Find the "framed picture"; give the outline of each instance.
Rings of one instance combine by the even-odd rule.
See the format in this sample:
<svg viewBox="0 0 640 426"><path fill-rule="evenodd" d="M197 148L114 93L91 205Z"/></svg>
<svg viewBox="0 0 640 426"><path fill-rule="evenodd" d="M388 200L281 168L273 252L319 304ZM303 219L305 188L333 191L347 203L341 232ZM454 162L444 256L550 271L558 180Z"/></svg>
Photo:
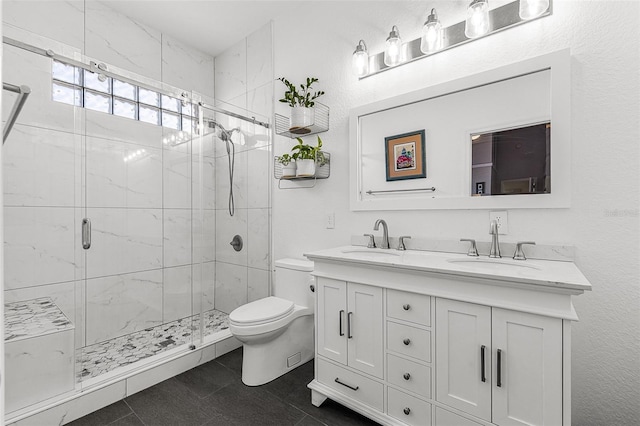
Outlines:
<svg viewBox="0 0 640 426"><path fill-rule="evenodd" d="M390 181L421 178L426 178L425 137L425 129L422 130L384 138L385 140L386 172L386 181Z"/></svg>

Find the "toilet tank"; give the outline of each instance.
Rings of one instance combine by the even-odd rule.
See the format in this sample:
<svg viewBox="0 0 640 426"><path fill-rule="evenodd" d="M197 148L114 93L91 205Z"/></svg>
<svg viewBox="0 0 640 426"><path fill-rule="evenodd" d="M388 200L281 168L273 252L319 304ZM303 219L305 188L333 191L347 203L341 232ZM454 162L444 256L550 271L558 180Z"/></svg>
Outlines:
<svg viewBox="0 0 640 426"><path fill-rule="evenodd" d="M275 277L273 287L273 295L285 299L290 300L298 305L314 308L314 294L309 287L315 284L315 280L310 274L313 270L314 265L312 261L305 259L286 258L275 261Z"/></svg>

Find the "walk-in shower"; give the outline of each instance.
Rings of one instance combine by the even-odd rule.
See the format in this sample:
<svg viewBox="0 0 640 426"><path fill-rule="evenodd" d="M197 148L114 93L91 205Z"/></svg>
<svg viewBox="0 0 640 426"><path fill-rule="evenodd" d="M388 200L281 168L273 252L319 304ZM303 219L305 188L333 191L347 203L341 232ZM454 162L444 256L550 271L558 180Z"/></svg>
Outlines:
<svg viewBox="0 0 640 426"><path fill-rule="evenodd" d="M250 142L269 136L267 119L257 119L216 107L213 99L127 72L109 64L97 68L92 60L79 54L64 56L41 46L4 37L3 79L30 86L32 92L3 147L5 263L5 320L6 410L11 421L33 410L133 374L152 361L156 366L165 358L229 338L227 316L233 306L228 295L238 283L229 277L228 270L239 271L235 256L248 256L234 251L225 232L242 233L243 238L261 242L270 240L268 223L249 229L248 165ZM259 156L261 161L269 162L270 139L259 146L268 154ZM14 98L4 96L3 111L9 111ZM240 272L242 280L246 302L248 272ZM269 253L265 254L264 276L268 283Z"/></svg>

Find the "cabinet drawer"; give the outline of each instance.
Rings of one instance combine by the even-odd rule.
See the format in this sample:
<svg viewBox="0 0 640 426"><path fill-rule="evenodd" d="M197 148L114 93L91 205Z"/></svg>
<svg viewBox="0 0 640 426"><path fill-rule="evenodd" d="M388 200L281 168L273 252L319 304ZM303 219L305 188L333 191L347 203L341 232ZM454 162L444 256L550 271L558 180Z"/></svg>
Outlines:
<svg viewBox="0 0 640 426"><path fill-rule="evenodd" d="M435 422L436 426L480 426L480 424L468 419L443 409L439 407L435 407Z"/></svg>
<svg viewBox="0 0 640 426"><path fill-rule="evenodd" d="M420 329L402 324L387 321L387 349L431 363L431 337L429 331Z"/></svg>
<svg viewBox="0 0 640 426"><path fill-rule="evenodd" d="M427 326L430 326L431 308L431 298L428 296L395 290L387 290L387 316Z"/></svg>
<svg viewBox="0 0 640 426"><path fill-rule="evenodd" d="M403 358L388 354L387 357L387 369L388 367L387 381L392 384L430 399L431 395L431 368Z"/></svg>
<svg viewBox="0 0 640 426"><path fill-rule="evenodd" d="M382 384L362 376L351 371L328 362L318 356L316 360L318 367L318 381L342 393L379 411L383 411L383 398L384 388Z"/></svg>
<svg viewBox="0 0 640 426"><path fill-rule="evenodd" d="M387 414L409 425L416 426L426 426L431 425L431 404L392 388L388 388L388 407Z"/></svg>

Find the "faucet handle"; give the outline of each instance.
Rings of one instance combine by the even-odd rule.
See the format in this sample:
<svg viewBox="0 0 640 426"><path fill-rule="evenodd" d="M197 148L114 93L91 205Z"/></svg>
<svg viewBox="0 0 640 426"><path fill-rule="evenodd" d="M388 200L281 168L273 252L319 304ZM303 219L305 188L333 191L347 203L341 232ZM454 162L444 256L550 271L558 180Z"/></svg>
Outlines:
<svg viewBox="0 0 640 426"><path fill-rule="evenodd" d="M376 248L375 239L373 234L363 234L364 236L369 237L369 240L367 246L369 248Z"/></svg>
<svg viewBox="0 0 640 426"><path fill-rule="evenodd" d="M411 239L411 236L400 236L399 239L397 250L403 251L406 250L406 247L404 243L404 239Z"/></svg>
<svg viewBox="0 0 640 426"><path fill-rule="evenodd" d="M516 260L526 260L526 258L524 252L522 248L522 245L528 244L529 245L535 245L536 243L532 241L520 241L522 242L517 242L516 247L515 254L514 252L513 259Z"/></svg>
<svg viewBox="0 0 640 426"><path fill-rule="evenodd" d="M463 238L459 240L462 242L470 242L470 247L467 254L468 256L479 257L478 251L477 250L476 241L473 239L467 239Z"/></svg>

